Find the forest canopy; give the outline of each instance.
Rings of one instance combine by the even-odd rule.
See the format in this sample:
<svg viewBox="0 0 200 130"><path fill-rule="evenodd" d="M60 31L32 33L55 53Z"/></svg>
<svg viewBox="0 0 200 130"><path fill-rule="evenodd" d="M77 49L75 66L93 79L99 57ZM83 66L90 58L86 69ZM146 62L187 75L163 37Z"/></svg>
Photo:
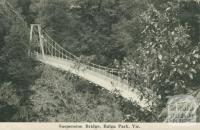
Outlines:
<svg viewBox="0 0 200 130"><path fill-rule="evenodd" d="M35 121L48 122L55 121L60 122L115 122L162 122L166 115L161 114L166 107L166 103L169 96L184 94L189 94L194 96L200 102L200 10L200 4L199 0L8 0L17 12L23 17L24 21L21 21L18 16L11 15L0 5L0 107L0 121L23 121L30 122ZM129 83L140 91L142 94L141 98L149 98L154 103L150 111L144 110L135 104L114 93L111 93L101 87L68 72L63 71L41 63L28 56L30 24L40 24L43 29L64 48L79 57L83 57L93 63L105 66L127 71ZM152 90L153 94L152 96L148 90ZM196 120L200 121L200 114Z"/></svg>

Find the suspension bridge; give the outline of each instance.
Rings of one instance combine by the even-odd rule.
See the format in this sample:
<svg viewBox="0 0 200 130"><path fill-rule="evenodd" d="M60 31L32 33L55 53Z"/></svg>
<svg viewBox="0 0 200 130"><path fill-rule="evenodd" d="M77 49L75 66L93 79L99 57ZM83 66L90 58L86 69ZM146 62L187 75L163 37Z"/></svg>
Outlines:
<svg viewBox="0 0 200 130"><path fill-rule="evenodd" d="M123 97L135 103L141 107L147 109L149 109L152 104L152 102L145 98L141 98L142 95L144 97L140 91L129 84L127 79L123 79L120 75L122 72L117 69L113 68L109 68L105 66L98 65L90 62L80 62L80 58L71 53L65 49L61 46L48 35L48 33L43 30L39 24L31 24L30 29L30 44L29 55L38 61L39 61L45 64L61 69L65 71L68 71L93 83L102 87L111 92L116 92L122 96ZM2 12L7 13L13 16L13 17L17 17L22 22L24 26L27 26L27 24L21 15L14 9L10 3L5 0L0 0L0 3L3 8Z"/></svg>

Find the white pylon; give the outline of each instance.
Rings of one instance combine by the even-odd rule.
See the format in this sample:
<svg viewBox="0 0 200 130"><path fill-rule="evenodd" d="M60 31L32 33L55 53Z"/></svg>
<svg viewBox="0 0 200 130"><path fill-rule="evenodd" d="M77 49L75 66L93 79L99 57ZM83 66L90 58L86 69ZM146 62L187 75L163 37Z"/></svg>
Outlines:
<svg viewBox="0 0 200 130"><path fill-rule="evenodd" d="M40 45L40 49L43 56L44 58L44 49L43 42L44 38L41 31L41 26L38 24L31 24L30 35L30 43L31 45L34 39L32 38L34 38L33 35L34 35L33 32L36 27L37 34L38 32L38 37L37 41L39 41L38 45L39 44Z"/></svg>

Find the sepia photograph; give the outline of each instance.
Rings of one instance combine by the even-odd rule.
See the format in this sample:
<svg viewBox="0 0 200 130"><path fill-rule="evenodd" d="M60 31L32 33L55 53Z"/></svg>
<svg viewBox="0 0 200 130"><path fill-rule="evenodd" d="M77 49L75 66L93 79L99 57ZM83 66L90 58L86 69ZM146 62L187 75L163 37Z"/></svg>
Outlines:
<svg viewBox="0 0 200 130"><path fill-rule="evenodd" d="M0 120L0 124L9 123L58 123L62 122L66 124L56 124L59 129L77 128L114 129L129 129L140 128L140 126L132 123L151 123L174 124L198 124L200 121L200 68L200 0L0 0ZM83 125L67 125L67 123L86 123ZM12 126L9 130L15 130Z"/></svg>

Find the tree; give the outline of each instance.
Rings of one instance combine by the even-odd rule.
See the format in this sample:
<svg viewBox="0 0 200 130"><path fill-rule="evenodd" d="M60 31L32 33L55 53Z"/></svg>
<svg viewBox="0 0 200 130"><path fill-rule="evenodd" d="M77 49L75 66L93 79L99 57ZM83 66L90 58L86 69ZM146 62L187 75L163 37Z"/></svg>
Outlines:
<svg viewBox="0 0 200 130"><path fill-rule="evenodd" d="M16 89L11 82L4 82L4 83L0 85L0 115L1 115L0 117L0 121L9 121L14 120L13 115L15 115L17 113L17 109L20 103L21 98L17 95L17 91Z"/></svg>
<svg viewBox="0 0 200 130"><path fill-rule="evenodd" d="M198 65L199 61L199 45L194 46L192 43L188 34L188 25L182 26L177 19L177 14L178 4L172 3L168 3L168 5L164 11L160 11L156 9L153 5L150 5L148 10L142 15L141 20L142 24L145 26L141 34L143 38L137 50L132 55L128 57L124 65L126 69L130 72L132 81L131 79L132 84L144 93L143 96L145 96L154 102L152 110L153 114L159 112L165 104L168 96L176 94L181 94L186 93L193 88L194 84L193 83L194 79L198 78L197 73L199 73L199 69ZM155 94L150 93L149 95L149 89Z"/></svg>
<svg viewBox="0 0 200 130"><path fill-rule="evenodd" d="M33 95L29 98L32 103L30 108L34 111L29 121L59 121L72 122L89 121L89 122L93 121L97 122L112 121L119 121L123 120L122 113L120 109L119 110L119 105L114 103L113 101L108 98L101 96L101 94L93 93L96 91L88 91L87 85L83 90L77 88L76 85L77 81L74 82L75 77L69 73L61 72L48 66L40 66L38 69L43 70L41 74L41 78L37 79L35 83L31 88ZM84 87L82 83L81 85L82 89ZM101 102L102 99L107 102Z"/></svg>
<svg viewBox="0 0 200 130"><path fill-rule="evenodd" d="M0 113L4 112L9 114L9 118L5 120L12 121L24 121L26 117L24 116L26 116L24 112L26 111L27 97L30 95L29 90L29 86L32 82L34 79L36 74L37 74L33 69L35 65L31 58L28 57L28 53L27 52L29 44L29 32L25 22L21 20L21 17L12 13L11 12L8 8L1 8L3 13L0 18L1 26L0 38L3 40L1 40L0 59L0 81L2 92L5 90L7 94L13 93L13 95L3 95L0 97L3 99L9 98L6 96L16 97L16 104L12 105L5 103L5 110L1 109ZM17 1L11 1L14 2L14 6L17 6ZM8 83L11 83L6 87L8 88L3 87ZM17 98L19 98L19 102Z"/></svg>

